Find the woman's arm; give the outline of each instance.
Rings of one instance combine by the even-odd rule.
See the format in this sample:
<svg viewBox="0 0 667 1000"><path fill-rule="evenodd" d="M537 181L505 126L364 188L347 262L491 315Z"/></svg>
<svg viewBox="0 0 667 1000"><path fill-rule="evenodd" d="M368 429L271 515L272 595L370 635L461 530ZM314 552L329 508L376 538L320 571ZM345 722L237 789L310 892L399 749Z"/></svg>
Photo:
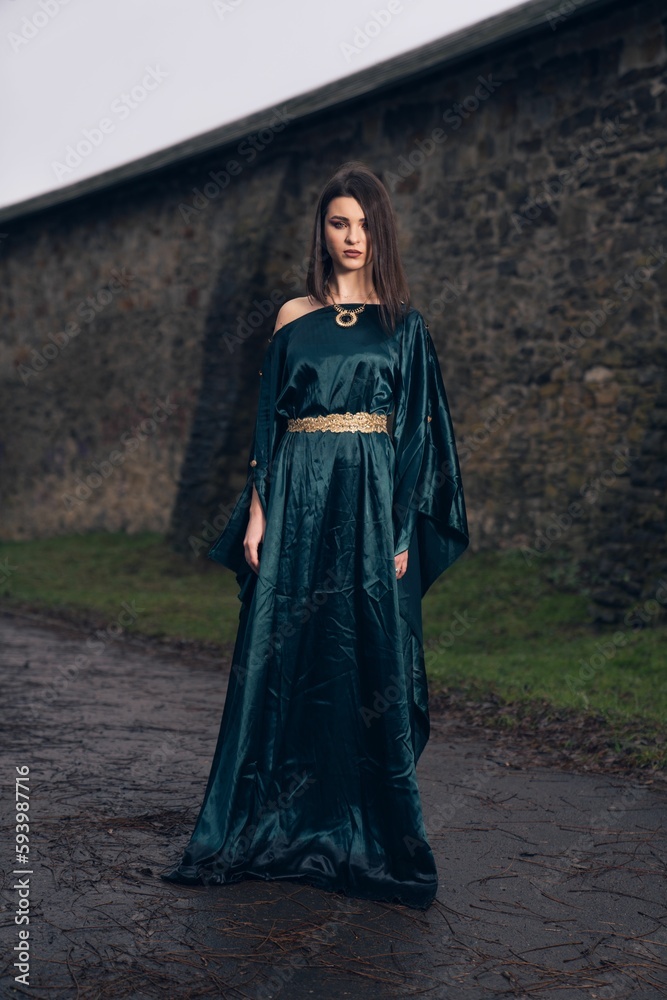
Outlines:
<svg viewBox="0 0 667 1000"><path fill-rule="evenodd" d="M248 524L243 543L246 562L255 573L259 573L259 545L264 539L264 533L266 529L266 515L256 487L253 482ZM278 311L271 341L281 326L289 321L294 306L292 302L284 302ZM275 430L274 423L276 418L273 409L273 399L270 400L270 411L266 416L266 420L271 428L271 437ZM264 359L264 366L267 376L262 385L262 391L269 383L269 357L268 353ZM265 395L261 392L258 412L261 414Z"/></svg>
<svg viewBox="0 0 667 1000"><path fill-rule="evenodd" d="M259 545L264 539L266 520L259 496L253 484L248 526L244 540L244 549L246 560L255 573L259 573L259 558L258 551Z"/></svg>

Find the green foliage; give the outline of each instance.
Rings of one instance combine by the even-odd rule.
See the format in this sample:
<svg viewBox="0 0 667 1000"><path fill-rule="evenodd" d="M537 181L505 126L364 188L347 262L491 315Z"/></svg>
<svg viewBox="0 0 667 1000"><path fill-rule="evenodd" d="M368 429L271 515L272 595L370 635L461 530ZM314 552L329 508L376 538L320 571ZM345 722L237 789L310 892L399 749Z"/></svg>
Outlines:
<svg viewBox="0 0 667 1000"><path fill-rule="evenodd" d="M527 560L519 550L464 555L430 590L423 602L425 653L431 691L455 690L482 701L492 697L503 703L531 704L596 713L625 724L635 722L655 732L663 730L667 712L667 680L662 666L666 627L660 624L637 631L630 626L600 627L589 624L586 595L562 553L552 552ZM61 614L84 612L114 622L126 602L135 606L139 615L129 629L143 634L227 644L234 642L239 613L238 588L234 574L204 558L194 561L171 552L160 534L144 533L132 535L99 532L32 541L0 543L0 598L5 605L27 603Z"/></svg>
<svg viewBox="0 0 667 1000"><path fill-rule="evenodd" d="M663 730L667 714L667 677L664 670L665 624L639 629L630 625L601 626L589 623L587 591L576 589L576 576L564 570L558 554L545 555L527 564L521 552L511 550L464 557L439 579L424 600L424 640L430 690L455 690L483 700L493 695L501 701L527 705L546 702L556 709L572 709L604 716L612 723L644 722L655 732Z"/></svg>
<svg viewBox="0 0 667 1000"><path fill-rule="evenodd" d="M138 612L136 620L126 631L152 636L181 638L222 643L233 641L239 614L238 587L234 574L204 558L194 561L172 552L160 534L147 532L135 534L95 532L24 542L0 542L0 564L7 562L11 573L0 573L0 599L6 604L16 601L32 603L58 613L88 612L113 622L123 610L123 602L132 603Z"/></svg>

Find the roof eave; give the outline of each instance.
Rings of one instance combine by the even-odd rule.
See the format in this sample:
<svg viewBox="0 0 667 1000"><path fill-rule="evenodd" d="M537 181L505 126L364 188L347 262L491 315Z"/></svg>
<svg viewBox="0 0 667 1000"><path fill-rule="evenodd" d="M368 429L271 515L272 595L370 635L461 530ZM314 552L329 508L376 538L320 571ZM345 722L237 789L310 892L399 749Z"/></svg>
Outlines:
<svg viewBox="0 0 667 1000"><path fill-rule="evenodd" d="M292 122L430 73L435 67L456 62L539 30L555 30L560 22L553 20L561 4L556 0L530 0L514 8L442 37L417 48L282 102L279 106L286 119ZM165 168L230 144L275 122L276 106L255 113L95 175L0 209L0 221L15 219L64 203ZM615 0L579 0L573 17L579 17L583 12L615 2Z"/></svg>

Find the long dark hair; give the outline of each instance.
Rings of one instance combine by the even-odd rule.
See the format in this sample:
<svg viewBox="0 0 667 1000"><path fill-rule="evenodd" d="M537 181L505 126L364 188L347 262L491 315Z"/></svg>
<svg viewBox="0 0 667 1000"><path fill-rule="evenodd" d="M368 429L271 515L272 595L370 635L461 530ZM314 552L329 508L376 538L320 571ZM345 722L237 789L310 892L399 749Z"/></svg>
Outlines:
<svg viewBox="0 0 667 1000"><path fill-rule="evenodd" d="M349 161L341 165L322 190L316 208L312 235L306 284L308 295L323 304L326 299L326 284L333 271L332 260L327 250L324 235L324 223L327 209L331 200L342 195L355 198L362 208L366 220L372 248L372 279L377 295L381 302L380 311L382 325L388 333L392 333L403 313L409 308L410 296L408 284L400 256L394 212L387 190L381 180L362 161Z"/></svg>

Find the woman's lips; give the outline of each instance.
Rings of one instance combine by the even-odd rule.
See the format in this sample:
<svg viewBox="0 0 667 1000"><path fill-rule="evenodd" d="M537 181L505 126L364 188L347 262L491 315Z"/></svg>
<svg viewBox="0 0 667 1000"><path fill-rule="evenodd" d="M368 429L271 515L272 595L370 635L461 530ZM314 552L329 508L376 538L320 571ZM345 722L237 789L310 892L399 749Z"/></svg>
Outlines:
<svg viewBox="0 0 667 1000"><path fill-rule="evenodd" d="M358 251L344 251L345 255L350 256L354 256L356 257L361 255L362 254Z"/></svg>

